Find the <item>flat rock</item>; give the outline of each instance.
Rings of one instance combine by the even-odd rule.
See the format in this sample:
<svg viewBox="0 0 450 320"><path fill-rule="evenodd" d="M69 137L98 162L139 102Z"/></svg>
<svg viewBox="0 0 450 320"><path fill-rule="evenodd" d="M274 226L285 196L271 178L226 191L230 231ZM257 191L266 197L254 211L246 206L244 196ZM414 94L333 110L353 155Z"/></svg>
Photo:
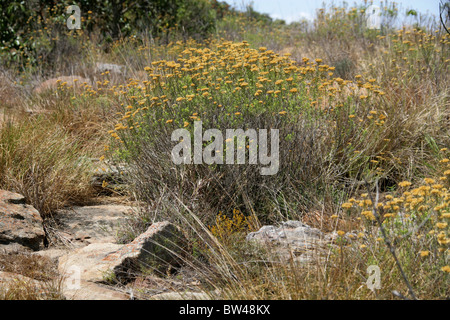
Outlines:
<svg viewBox="0 0 450 320"><path fill-rule="evenodd" d="M44 246L44 241L45 233L43 228L42 219L38 211L31 206L25 203L25 199L22 195L8 191L0 190L0 249L17 251L23 249L36 251L42 249Z"/></svg>
<svg viewBox="0 0 450 320"><path fill-rule="evenodd" d="M131 295L115 290L111 287L99 284L81 280L76 286L72 283L64 283L63 290L63 294L67 300L129 300Z"/></svg>
<svg viewBox="0 0 450 320"><path fill-rule="evenodd" d="M97 62L96 65L95 71L98 73L101 73L109 71L109 72L119 74L123 74L125 70L125 66L124 65L120 65L108 63Z"/></svg>
<svg viewBox="0 0 450 320"><path fill-rule="evenodd" d="M271 226L263 226L259 231L250 233L247 237L247 240L255 240L261 242L275 244L284 246L307 247L321 239L325 236L320 230L311 227L299 221L289 221L282 223L279 227Z"/></svg>
<svg viewBox="0 0 450 320"><path fill-rule="evenodd" d="M125 245L117 251L105 257L101 262L110 262L114 266L112 270L117 279L123 278L127 279L133 277L133 273L137 271L154 271L163 273L168 269L180 265L185 251L186 242L184 237L177 227L167 221L153 223L144 233L140 235L130 243Z"/></svg>
<svg viewBox="0 0 450 320"><path fill-rule="evenodd" d="M58 262L59 258L67 254L69 251L68 249L50 248L42 250L34 252L33 251L33 255L39 255L43 257L49 258L51 260L55 262Z"/></svg>
<svg viewBox="0 0 450 320"><path fill-rule="evenodd" d="M108 271L115 266L111 261L103 260L107 256L117 251L125 245L109 243L94 243L87 246L75 250L59 258L58 269L59 273L68 277L72 277L76 274L79 274L79 279L84 281L99 282L105 282L107 277L109 276Z"/></svg>
<svg viewBox="0 0 450 320"><path fill-rule="evenodd" d="M186 291L188 292L168 292L154 295L150 297L150 300L213 300L215 296L211 294L206 292L192 292Z"/></svg>
<svg viewBox="0 0 450 320"><path fill-rule="evenodd" d="M265 247L268 251L271 258L275 261L284 262L293 261L301 264L305 264L320 260L327 251L326 247L329 243L324 233L317 229L311 227L299 221L285 221L279 227L271 226L263 226L259 231L250 233L246 236L247 241L253 241Z"/></svg>
<svg viewBox="0 0 450 320"><path fill-rule="evenodd" d="M128 214L132 212L132 207L121 205L99 205L95 206L75 207L69 209L58 211L57 216L60 229L71 242L81 242L81 246L93 243L111 243L115 242L116 234L120 224L126 221Z"/></svg>
<svg viewBox="0 0 450 320"><path fill-rule="evenodd" d="M87 246L75 250L60 258L58 269L61 274L70 274L77 271L81 280L93 282L112 282L118 280L126 280L132 278L141 271L146 270L152 271L157 270L162 272L168 268L179 264L179 260L183 253L184 239L179 231L175 226L166 221L155 223L149 227L147 231L139 236L129 244L124 245L109 243L93 243Z"/></svg>

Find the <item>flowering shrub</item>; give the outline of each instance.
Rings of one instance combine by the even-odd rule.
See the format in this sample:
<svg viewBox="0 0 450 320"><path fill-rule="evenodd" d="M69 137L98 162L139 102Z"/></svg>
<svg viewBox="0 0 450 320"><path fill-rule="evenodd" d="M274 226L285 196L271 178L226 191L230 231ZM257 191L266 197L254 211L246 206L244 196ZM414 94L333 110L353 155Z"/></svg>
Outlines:
<svg viewBox="0 0 450 320"><path fill-rule="evenodd" d="M345 210L350 211L352 216L359 215L358 219L361 223L362 230L358 233L353 246L366 255L365 259L378 259L382 256L389 254L384 242L389 241L398 253L400 264L406 265L407 274L414 283L419 283L424 279L442 278L442 282L437 282L435 289L444 295L448 288L446 280L450 271L449 260L450 234L449 222L450 216L450 167L448 157L440 160L443 169L439 180L431 178L426 178L419 184L414 187L410 181L403 181L398 184L398 190L392 193L384 194L378 202L373 203L374 197L369 197L367 193L362 195L361 199L357 200L352 198L342 205ZM377 218L377 214L385 232L385 236L380 231L380 226L374 223ZM448 151L444 147L441 152ZM346 234L343 230L341 236Z"/></svg>
<svg viewBox="0 0 450 320"><path fill-rule="evenodd" d="M236 236L244 237L250 232L255 231L256 220L250 216L248 217L244 216L243 213L236 209L235 209L232 216L230 217L220 212L216 217L215 225L210 226L210 231L221 243L229 246L236 242Z"/></svg>

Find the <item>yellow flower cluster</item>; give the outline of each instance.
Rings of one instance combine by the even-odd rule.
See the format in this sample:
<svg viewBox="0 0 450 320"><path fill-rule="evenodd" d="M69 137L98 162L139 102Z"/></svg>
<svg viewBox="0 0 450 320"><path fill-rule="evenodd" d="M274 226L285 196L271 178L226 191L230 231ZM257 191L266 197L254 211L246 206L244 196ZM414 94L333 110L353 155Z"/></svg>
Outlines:
<svg viewBox="0 0 450 320"><path fill-rule="evenodd" d="M436 246L438 252L442 253L445 257L448 253L450 245L450 193L449 182L450 170L446 170L450 165L447 161L440 161L444 166L443 175L438 179L442 182L437 184L437 179L431 178L424 178L419 186L413 187L412 183L408 181L403 181L398 184L400 188L397 195L386 194L376 206L367 198L368 194L362 194L360 201L353 198L342 204L342 208L346 210L355 210L369 221L375 220L374 211L378 213L383 224L389 234L395 237L401 234L412 234L417 238L416 242L422 239L435 239L424 242L423 246L431 246L430 250L420 250L419 255L424 258L430 256L430 252L433 252L432 247ZM446 266L441 270L447 272ZM417 234L410 230L416 230Z"/></svg>
<svg viewBox="0 0 450 320"><path fill-rule="evenodd" d="M246 234L249 232L254 231L255 224L255 220L251 217L246 217L239 209L234 209L233 214L231 218L224 214L220 212L216 217L216 221L215 225L209 227L212 234L220 241L224 244L231 240L231 236L237 233L241 233Z"/></svg>
<svg viewBox="0 0 450 320"><path fill-rule="evenodd" d="M154 61L144 68L148 80L130 79L129 84L110 87L106 81L99 83L97 91L90 89L86 93L93 94L98 93L101 88L103 93L111 92L121 100L125 97L127 106L111 135L120 141L120 130L135 130L142 125L142 113L146 114L150 111L157 114L159 122L179 127L200 119L195 113L206 115L215 108L222 108L222 112L229 117L241 117L246 115L246 111L261 107L281 116L289 114L293 116L292 120L299 116L301 107L313 108L321 112L328 113L344 106L349 95L355 97L360 87L365 91L365 95L372 96L371 92L380 88L374 84L375 80L371 78L364 82L360 76L356 83L333 76L334 67L324 64L322 59L311 60L304 58L300 64L285 55L280 55L266 48L252 49L247 41L239 42L212 40L207 45L189 41L185 44L178 43L170 47L171 53L176 56L176 60L164 60ZM385 123L386 115L373 109L364 120L360 116L359 121L371 120L379 126ZM190 114L178 112L180 109L189 110ZM238 103L240 110L230 110Z"/></svg>

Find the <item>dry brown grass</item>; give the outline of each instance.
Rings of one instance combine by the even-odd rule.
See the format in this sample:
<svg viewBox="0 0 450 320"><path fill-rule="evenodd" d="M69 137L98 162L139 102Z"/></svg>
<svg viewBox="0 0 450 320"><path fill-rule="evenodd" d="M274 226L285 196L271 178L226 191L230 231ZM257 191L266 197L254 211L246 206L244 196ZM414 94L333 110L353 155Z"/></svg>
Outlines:
<svg viewBox="0 0 450 320"><path fill-rule="evenodd" d="M0 253L0 263L2 274L0 275L2 284L0 290L0 300L59 300L64 299L61 291L63 279L59 274L54 263L48 258L37 255L22 253Z"/></svg>

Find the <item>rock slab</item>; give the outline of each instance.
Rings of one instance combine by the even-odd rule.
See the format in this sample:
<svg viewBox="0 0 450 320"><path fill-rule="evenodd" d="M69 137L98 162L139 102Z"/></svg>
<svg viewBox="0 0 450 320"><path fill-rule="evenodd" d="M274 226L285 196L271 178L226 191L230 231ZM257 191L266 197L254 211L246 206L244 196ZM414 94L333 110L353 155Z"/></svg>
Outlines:
<svg viewBox="0 0 450 320"><path fill-rule="evenodd" d="M95 70L97 73L101 73L109 71L109 72L119 74L123 74L125 71L125 67L124 65L120 65L108 63L97 62L96 65Z"/></svg>
<svg viewBox="0 0 450 320"><path fill-rule="evenodd" d="M111 263L114 267L112 268L114 275L118 278L130 278L133 272L146 270L150 271L163 272L170 268L180 265L185 248L186 241L184 237L177 227L167 221L163 221L151 225L144 233L140 235L130 243L125 245L117 251L105 257L102 261Z"/></svg>
<svg viewBox="0 0 450 320"><path fill-rule="evenodd" d="M67 300L130 300L130 296L126 293L115 290L110 287L99 284L81 280L77 286L70 286L66 283L64 283L65 286L63 290L63 294Z"/></svg>
<svg viewBox="0 0 450 320"><path fill-rule="evenodd" d="M326 252L326 245L330 242L326 239L326 235L319 230L311 227L299 221L292 220L284 222L279 227L271 226L263 226L259 231L250 233L246 236L247 241L253 241L267 248L270 255L275 261L284 262L292 261L300 263L309 263L318 260L315 258L320 258L321 254Z"/></svg>
<svg viewBox="0 0 450 320"><path fill-rule="evenodd" d="M25 199L22 195L8 191L0 190L0 248L3 249L16 251L21 249L34 251L41 250L44 246L45 233L43 227L43 221L38 211L31 206L26 204Z"/></svg>
<svg viewBox="0 0 450 320"><path fill-rule="evenodd" d="M106 282L127 280L134 277L143 270L156 271L162 272L168 268L176 266L179 264L184 251L184 245L185 241L180 231L172 224L166 221L152 224L143 234L142 234L130 243L125 245L109 243L94 243L79 249L73 251L59 259L59 271L63 274L68 274L68 270L71 272L79 272L80 279L84 281L97 282Z"/></svg>
<svg viewBox="0 0 450 320"><path fill-rule="evenodd" d="M69 209L59 210L57 214L60 230L65 233L70 241L74 243L78 241L85 245L98 242L107 243L113 243L120 224L125 222L128 214L133 211L131 207L122 205L98 205L94 206L74 207Z"/></svg>

